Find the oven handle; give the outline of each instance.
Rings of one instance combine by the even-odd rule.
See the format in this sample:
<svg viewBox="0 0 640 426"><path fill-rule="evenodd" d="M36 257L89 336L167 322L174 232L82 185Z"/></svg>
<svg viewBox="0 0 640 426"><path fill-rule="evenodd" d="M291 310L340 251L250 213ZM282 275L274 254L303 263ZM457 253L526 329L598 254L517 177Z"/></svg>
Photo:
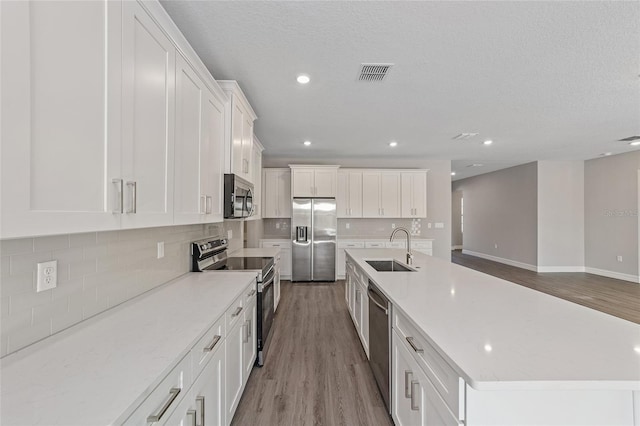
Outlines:
<svg viewBox="0 0 640 426"><path fill-rule="evenodd" d="M275 279L275 274L274 269L270 269L272 270L267 274L265 278L266 278L263 282L259 283L258 288L258 292L260 293L273 284Z"/></svg>

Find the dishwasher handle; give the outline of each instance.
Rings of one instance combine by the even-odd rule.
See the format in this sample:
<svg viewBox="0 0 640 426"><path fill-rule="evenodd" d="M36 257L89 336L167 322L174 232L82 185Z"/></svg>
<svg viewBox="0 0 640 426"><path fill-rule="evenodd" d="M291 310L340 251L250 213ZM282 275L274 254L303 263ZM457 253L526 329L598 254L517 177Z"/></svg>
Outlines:
<svg viewBox="0 0 640 426"><path fill-rule="evenodd" d="M388 308L386 307L375 299L374 295L378 296L377 295L375 291L374 291L370 288L368 288L368 296L370 301L384 312L384 314L388 316Z"/></svg>

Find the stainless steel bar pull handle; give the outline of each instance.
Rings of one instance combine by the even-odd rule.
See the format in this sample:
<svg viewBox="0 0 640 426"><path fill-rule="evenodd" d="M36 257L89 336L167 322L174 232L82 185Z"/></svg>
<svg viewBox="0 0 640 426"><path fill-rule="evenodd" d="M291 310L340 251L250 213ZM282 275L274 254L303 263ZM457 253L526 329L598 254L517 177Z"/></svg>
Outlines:
<svg viewBox="0 0 640 426"><path fill-rule="evenodd" d="M409 370L405 370L405 398L411 398L412 394L412 390L410 385L412 377L412 372Z"/></svg>
<svg viewBox="0 0 640 426"><path fill-rule="evenodd" d="M237 307L235 311L234 312L233 314L232 312L232 317L234 317L238 316L241 312L243 308L244 307Z"/></svg>
<svg viewBox="0 0 640 426"><path fill-rule="evenodd" d="M417 380L413 380L412 382L411 380L411 397L410 395L411 401L411 410L415 411L419 411L419 406L416 402L416 392L414 392L414 387L415 385L419 385L419 383Z"/></svg>
<svg viewBox="0 0 640 426"><path fill-rule="evenodd" d="M248 296L246 297L252 297L256 292L256 290L254 289L246 295Z"/></svg>
<svg viewBox="0 0 640 426"><path fill-rule="evenodd" d="M112 183L116 185L117 186L118 196L118 204L117 208L113 209L112 213L117 214L121 214L123 213L124 205L123 207L124 202L123 197L124 197L124 193L123 184L124 184L123 179L112 179Z"/></svg>
<svg viewBox="0 0 640 426"><path fill-rule="evenodd" d="M211 352L217 344L220 341L221 337L220 335L215 335L211 343L202 350L205 352Z"/></svg>
<svg viewBox="0 0 640 426"><path fill-rule="evenodd" d="M137 182L133 181L129 181L126 183L127 187L131 188L131 198L130 207L127 211L126 213L130 213L134 214L137 213Z"/></svg>
<svg viewBox="0 0 640 426"><path fill-rule="evenodd" d="M415 338L413 337L406 337L406 339L409 344L416 353L424 353L424 349L420 348L417 347L415 343Z"/></svg>
<svg viewBox="0 0 640 426"><path fill-rule="evenodd" d="M205 426L205 397L203 396L197 396L196 399L196 413L199 412L200 414L199 416L200 420L199 424L197 423L196 422L197 426Z"/></svg>
<svg viewBox="0 0 640 426"><path fill-rule="evenodd" d="M247 343L249 341L248 330L247 321L245 321L245 322L242 327L243 327L243 343Z"/></svg>
<svg viewBox="0 0 640 426"><path fill-rule="evenodd" d="M200 202L199 213L202 214L206 214L206 196L202 195L201 197L200 195Z"/></svg>
<svg viewBox="0 0 640 426"><path fill-rule="evenodd" d="M181 392L181 388L171 388L169 392L169 397L165 403L161 407L157 413L152 415L148 416L147 421L149 423L158 422L163 416L171 405L176 399Z"/></svg>
<svg viewBox="0 0 640 426"><path fill-rule="evenodd" d="M247 333L249 339L252 335L252 319L248 320L248 324Z"/></svg>
<svg viewBox="0 0 640 426"><path fill-rule="evenodd" d="M196 410L190 409L187 412L187 425L192 426L197 426L197 418L196 420L197 415Z"/></svg>

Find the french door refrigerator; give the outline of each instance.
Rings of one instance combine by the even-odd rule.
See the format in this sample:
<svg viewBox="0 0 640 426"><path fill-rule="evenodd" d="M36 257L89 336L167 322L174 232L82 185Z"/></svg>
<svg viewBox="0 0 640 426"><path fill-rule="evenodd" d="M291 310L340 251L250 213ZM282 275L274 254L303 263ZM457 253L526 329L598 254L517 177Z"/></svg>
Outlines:
<svg viewBox="0 0 640 426"><path fill-rule="evenodd" d="M294 198L292 202L292 281L335 281L336 277L335 271L337 222L336 201L332 198Z"/></svg>

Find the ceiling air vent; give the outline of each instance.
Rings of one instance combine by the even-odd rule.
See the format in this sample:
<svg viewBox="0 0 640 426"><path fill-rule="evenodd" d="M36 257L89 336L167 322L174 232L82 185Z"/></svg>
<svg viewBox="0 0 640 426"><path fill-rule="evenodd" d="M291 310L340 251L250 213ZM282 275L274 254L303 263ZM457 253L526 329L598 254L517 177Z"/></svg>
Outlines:
<svg viewBox="0 0 640 426"><path fill-rule="evenodd" d="M474 137L478 135L478 133L461 133L452 138L452 140L466 140Z"/></svg>
<svg viewBox="0 0 640 426"><path fill-rule="evenodd" d="M636 140L640 140L640 136L629 136L631 137L624 138L619 140L619 141L628 142L634 141Z"/></svg>
<svg viewBox="0 0 640 426"><path fill-rule="evenodd" d="M360 69L358 80L361 81L372 82L383 81L386 77L390 69L394 64L384 64L380 63L376 64L372 63L362 63Z"/></svg>

